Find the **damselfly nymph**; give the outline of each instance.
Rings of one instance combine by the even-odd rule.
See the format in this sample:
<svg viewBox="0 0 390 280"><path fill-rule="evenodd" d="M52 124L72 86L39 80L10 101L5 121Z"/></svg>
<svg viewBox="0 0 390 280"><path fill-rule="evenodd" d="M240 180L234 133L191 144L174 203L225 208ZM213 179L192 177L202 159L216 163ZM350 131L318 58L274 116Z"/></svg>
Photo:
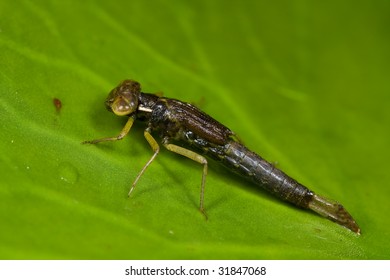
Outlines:
<svg viewBox="0 0 390 280"><path fill-rule="evenodd" d="M299 207L311 210L339 224L360 235L360 228L352 217L341 204L316 194L290 177L255 153L251 151L242 144L231 130L191 104L174 99L162 97L158 95L141 92L140 84L133 80L125 80L112 90L106 100L105 104L108 110L119 116L128 116L128 121L118 136L98 139L90 141L86 141L82 143L95 144L100 142L120 140L128 134L135 120L145 122L144 136L154 153L135 179L129 191L129 196L140 178L159 153L160 147L155 137L159 139L161 144L170 151L182 155L203 165L203 169L200 194L200 211L206 216L204 206L204 199L206 179L208 168L208 159L216 160L229 169L254 183L278 198L291 203Z"/></svg>

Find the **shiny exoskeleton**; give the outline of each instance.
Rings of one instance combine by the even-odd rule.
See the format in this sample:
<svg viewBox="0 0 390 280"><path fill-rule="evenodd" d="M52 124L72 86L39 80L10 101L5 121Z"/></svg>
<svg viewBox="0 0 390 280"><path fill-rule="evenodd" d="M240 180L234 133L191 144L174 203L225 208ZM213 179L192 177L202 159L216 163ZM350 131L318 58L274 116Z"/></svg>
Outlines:
<svg viewBox="0 0 390 280"><path fill-rule="evenodd" d="M200 210L205 214L203 206L205 182L208 166L206 157L219 161L226 167L254 183L279 198L302 208L310 209L360 235L360 229L352 217L343 206L336 202L317 195L313 192L290 177L255 153L249 150L240 142L232 131L192 105L175 99L166 98L153 94L143 93L138 82L131 80L125 80L111 91L106 101L107 109L120 116L129 116L128 122L118 136L82 142L93 144L100 142L119 140L126 136L135 120L145 121L147 125L144 135L154 152L152 158L148 161L135 180L129 192L129 196L139 179L146 169L159 153L159 145L152 135L158 136L161 140L161 144L169 150L189 158L203 165L203 172L200 197Z"/></svg>

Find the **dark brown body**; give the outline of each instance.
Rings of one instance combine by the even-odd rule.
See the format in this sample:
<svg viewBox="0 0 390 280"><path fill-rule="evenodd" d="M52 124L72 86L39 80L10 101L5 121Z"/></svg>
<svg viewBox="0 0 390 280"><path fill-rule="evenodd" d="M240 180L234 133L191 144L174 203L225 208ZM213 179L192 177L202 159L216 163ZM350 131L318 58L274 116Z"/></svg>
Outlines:
<svg viewBox="0 0 390 280"><path fill-rule="evenodd" d="M154 103L153 110L147 120L152 132L157 133L161 138L163 142L176 142L184 144L189 147L208 157L220 162L229 169L251 181L276 196L300 207L307 208L309 203L313 196L313 192L308 189L256 154L249 150L239 142L232 131L208 115L204 113L194 106L174 99L160 98ZM144 100L149 100L154 96L148 97L148 94L142 94Z"/></svg>
<svg viewBox="0 0 390 280"><path fill-rule="evenodd" d="M352 217L341 204L326 198L319 196L284 173L239 142L237 138L231 130L197 108L190 104L174 99L160 97L154 94L142 93L139 82L131 80L125 80L112 90L106 100L106 108L119 116L128 116L128 121L118 136L98 139L82 142L92 144L107 141L114 141L122 139L128 134L134 121L138 120L146 122L147 126L143 134L155 153L145 165L135 180L129 192L130 195L139 179L160 151L159 145L154 137L159 136L162 145L169 150L193 160L203 165L203 170L199 210L206 216L203 203L206 177L208 168L207 160L204 155L221 163L229 169L249 180L279 198L303 208L308 208L329 219L359 234L360 229Z"/></svg>

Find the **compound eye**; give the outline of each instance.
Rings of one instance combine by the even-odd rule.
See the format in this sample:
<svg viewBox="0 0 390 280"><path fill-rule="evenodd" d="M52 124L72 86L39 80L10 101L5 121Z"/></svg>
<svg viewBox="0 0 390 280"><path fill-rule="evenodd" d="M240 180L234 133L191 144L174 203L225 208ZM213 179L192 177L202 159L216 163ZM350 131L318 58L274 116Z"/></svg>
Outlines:
<svg viewBox="0 0 390 280"><path fill-rule="evenodd" d="M119 116L123 116L131 114L137 111L138 104L138 100L140 92L140 86L137 82L130 80L126 80L121 83L115 88L111 91L105 103L108 110Z"/></svg>
<svg viewBox="0 0 390 280"><path fill-rule="evenodd" d="M113 113L119 116L122 116L127 115L133 113L136 109L137 105L136 107L135 103L125 99L124 97L120 96L111 104L111 109Z"/></svg>

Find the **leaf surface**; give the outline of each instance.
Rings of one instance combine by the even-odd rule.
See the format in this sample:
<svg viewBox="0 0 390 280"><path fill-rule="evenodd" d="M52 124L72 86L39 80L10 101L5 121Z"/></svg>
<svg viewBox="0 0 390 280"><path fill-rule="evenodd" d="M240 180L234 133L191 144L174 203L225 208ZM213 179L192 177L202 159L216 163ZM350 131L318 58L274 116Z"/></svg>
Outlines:
<svg viewBox="0 0 390 280"><path fill-rule="evenodd" d="M0 184L0 258L15 259L389 259L389 220L390 174L388 170L390 64L388 26L389 2L380 0L358 3L354 1L272 1L242 1L229 5L222 1L101 1L6 1L0 3L0 168L2 177ZM127 199L127 192L137 174L153 153L143 137L143 123L137 124L123 141L81 146L82 141L118 134L126 121L106 111L103 104L106 94L120 81L127 78L139 80L145 92L164 92L165 96L193 103L236 132L246 145L316 192L341 202L356 219L362 230L360 237L325 219L276 200L215 164L211 164L207 179L205 205L209 219L205 220L197 209L202 168L196 163L163 150L141 179L131 198Z"/></svg>

